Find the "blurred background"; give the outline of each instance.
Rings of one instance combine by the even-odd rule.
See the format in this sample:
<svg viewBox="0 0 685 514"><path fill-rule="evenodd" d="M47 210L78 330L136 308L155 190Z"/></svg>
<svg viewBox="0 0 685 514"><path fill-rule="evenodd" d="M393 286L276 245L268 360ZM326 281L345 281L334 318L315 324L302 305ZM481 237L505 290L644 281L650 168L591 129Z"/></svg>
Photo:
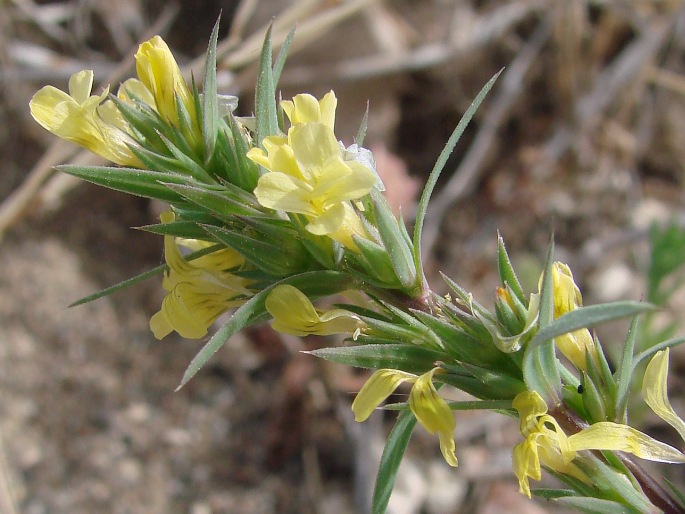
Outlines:
<svg viewBox="0 0 685 514"><path fill-rule="evenodd" d="M350 145L369 102L369 129L365 144L373 149L392 204L411 221L419 192L445 142L477 92L498 70L504 70L450 159L429 211L425 233L431 286L442 293L441 270L490 307L496 284L496 236L499 229L528 289L534 291L552 231L559 259L571 265L587 303L644 298L665 307L642 324L640 340L643 347L680 332L685 298L682 287L685 235L682 201L685 166L685 8L680 0L383 0L211 0L205 1L117 0L42 1L4 0L0 2L0 235L0 509L1 513L290 514L366 513L380 451L395 414L376 414L364 425L355 424L348 406L367 375L299 353L336 341L312 338L299 342L258 326L232 339L186 387L174 393L185 368L203 343L172 337L157 342L147 328L149 317L158 310L164 293L157 278L77 309L66 307L75 300L162 263L162 238L132 228L155 222L162 206L55 175L51 167L64 162L98 162L50 135L29 118L28 100L45 83L65 89L69 75L84 68L95 70L97 90L134 75L133 56L140 41L162 34L187 74L200 71L212 27L220 13L219 91L240 96L239 114L252 113L257 59L267 25L273 21L275 44L297 23L296 37L279 88L284 99L303 91L319 96L333 88L339 100L336 134ZM553 505L531 502L517 492L509 453L519 437L515 422L496 414L459 412L456 433L459 469L449 469L441 459L436 440L418 428L400 472L390 514L512 513L556 512ZM683 414L682 380L685 352L672 353L673 404ZM676 446L684 444L637 406L632 419ZM601 327L600 336L609 348L623 341L625 324ZM669 478L682 484L683 468L671 468Z"/></svg>

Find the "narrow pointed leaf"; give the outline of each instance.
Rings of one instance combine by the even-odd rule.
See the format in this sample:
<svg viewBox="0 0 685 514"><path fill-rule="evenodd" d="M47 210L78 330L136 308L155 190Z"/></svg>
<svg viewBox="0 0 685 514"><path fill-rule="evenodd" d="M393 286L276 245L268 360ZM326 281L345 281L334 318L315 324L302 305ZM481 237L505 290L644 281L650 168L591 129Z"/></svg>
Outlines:
<svg viewBox="0 0 685 514"><path fill-rule="evenodd" d="M220 17L215 24L211 34L206 57L204 82L203 86L202 113L202 131L205 155L205 163L208 164L214 152L216 141L219 119L217 96L216 69L216 50L218 38L219 25Z"/></svg>
<svg viewBox="0 0 685 514"><path fill-rule="evenodd" d="M351 366L374 369L380 369L384 368L401 370L413 373L423 373L434 367L434 363L446 357L443 353L421 347L404 344L366 344L358 346L332 347L314 350L308 353L330 361Z"/></svg>
<svg viewBox="0 0 685 514"><path fill-rule="evenodd" d="M498 233L498 266L500 278L503 284L507 285L521 303L526 304L526 300L523 290L509 258L505 247L503 238Z"/></svg>
<svg viewBox="0 0 685 514"><path fill-rule="evenodd" d="M616 422L623 423L627 422L627 414L628 394L633 372L633 361L638 325L638 317L635 316L632 322L625 341L620 364L616 372L615 382L617 387L615 408Z"/></svg>
<svg viewBox="0 0 685 514"><path fill-rule="evenodd" d="M91 166L61 165L56 168L61 172L81 178L89 182L109 188L138 196L166 201L171 203L175 203L183 200L181 196L167 187L161 182L180 184L188 182L188 177L154 171L131 168Z"/></svg>
<svg viewBox="0 0 685 514"><path fill-rule="evenodd" d="M400 414L391 432L388 437L381 459L375 485L373 500L372 514L385 514L395 482L396 476L416 423L416 419L411 411L405 411Z"/></svg>
<svg viewBox="0 0 685 514"><path fill-rule="evenodd" d="M416 216L413 241L414 247L415 268L423 275L422 264L422 251L421 246L422 232L429 201L440 175L446 164L448 159L468 124L501 73L500 71L488 81L478 94L462 117L438 158L430 174L421 196ZM419 279L423 281L423 276Z"/></svg>
<svg viewBox="0 0 685 514"><path fill-rule="evenodd" d="M266 137L277 133L278 129L275 95L275 87L272 66L272 25L267 31L261 53L259 69L256 90L256 146L261 146L263 139Z"/></svg>
<svg viewBox="0 0 685 514"><path fill-rule="evenodd" d="M290 47L293 41L296 30L296 26L293 26L286 37L282 44L279 52L277 56L273 67L272 78L275 90L278 83L287 58Z"/></svg>

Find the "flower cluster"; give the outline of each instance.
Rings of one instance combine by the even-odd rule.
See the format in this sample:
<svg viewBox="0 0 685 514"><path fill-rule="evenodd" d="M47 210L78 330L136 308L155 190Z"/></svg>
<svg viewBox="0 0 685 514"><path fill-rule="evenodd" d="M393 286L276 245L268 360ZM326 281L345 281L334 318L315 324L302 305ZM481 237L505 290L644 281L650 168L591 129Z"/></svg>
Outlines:
<svg viewBox="0 0 685 514"><path fill-rule="evenodd" d="M336 139L334 132L335 110L338 102L332 90L319 101L309 94L296 95L292 101L282 101L281 106L293 125L288 130L287 136L269 136L263 141L264 149L253 147L246 156L270 172L261 176L254 193L261 205L273 209L304 215L307 221L306 230L317 235L326 235L352 250L358 250L352 236L368 238L367 232L351 202L367 195L376 182L376 176L370 168L360 162L345 159L345 149Z"/></svg>
<svg viewBox="0 0 685 514"><path fill-rule="evenodd" d="M623 317L635 317L651 307L643 302L625 302L585 307L569 266L554 261L552 244L536 292L524 293L500 237L498 244L499 283L492 312L447 276L448 296L437 295L429 285L422 264L421 235L428 199L442 168L436 166L419 205L413 236L386 204L371 152L363 148L363 129L354 145L346 147L334 134L337 100L332 90L319 99L305 93L277 104L269 36L263 47L255 119L234 117L237 100L216 91L217 25L210 41L202 92L188 84L165 42L157 36L141 44L135 57L137 77L124 81L113 96L109 87L93 95L93 71L84 70L70 77L68 93L46 85L31 98L30 111L38 123L56 135L84 147L120 167L64 166L60 170L104 186L169 204L159 223L143 228L164 237L165 264L125 283L129 285L157 273L166 294L149 327L158 340L173 332L190 339L203 339L222 315L234 311L198 353L183 377L182 386L240 329L270 319L274 330L301 337L343 335L346 343L311 351L317 357L373 371L351 405L356 421L364 421L404 384L410 386L407 402L393 408L404 411L390 435L378 477L377 491L389 491L415 422L437 437L443 458L451 466L458 466L453 409L488 409L518 417L522 440L513 449L513 468L522 494L532 496L530 480L540 480L545 467L571 489L545 491L548 498L592 512L652 512L654 506L676 512L685 511L678 496L656 488L632 457L668 463L685 463L684 453L628 425L629 401L640 377L640 362L648 362L641 386L645 403L685 439L685 423L672 408L667 391L669 347L684 341L676 338L636 353L633 329L619 361L610 365L598 338L589 331L595 324ZM470 401L448 403L438 392L453 386L471 396ZM384 512L389 495L378 493L373 511ZM493 78L474 101L476 107L494 82ZM445 150L443 162L456 143L454 137ZM114 286L90 300L121 288ZM314 307L320 298L328 308Z"/></svg>

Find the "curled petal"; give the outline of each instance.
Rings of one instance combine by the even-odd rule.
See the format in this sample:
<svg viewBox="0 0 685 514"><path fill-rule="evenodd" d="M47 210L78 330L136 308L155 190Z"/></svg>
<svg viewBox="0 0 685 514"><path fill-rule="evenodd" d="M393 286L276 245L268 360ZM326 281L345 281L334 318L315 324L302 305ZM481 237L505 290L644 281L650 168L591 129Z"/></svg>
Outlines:
<svg viewBox="0 0 685 514"><path fill-rule="evenodd" d="M621 451L631 453L643 459L659 462L676 463L685 463L685 455L671 446L656 440L637 430L626 425L609 422L598 422L568 438L570 449L574 451L587 450L600 450Z"/></svg>
<svg viewBox="0 0 685 514"><path fill-rule="evenodd" d="M334 309L320 314L315 308L307 296L296 288L290 285L284 284L275 287L269 294L265 301L265 307L274 319L272 326L276 331L298 336L304 336L312 334L323 335L330 335L344 333L352 333L362 326L359 318L353 314L342 309Z"/></svg>
<svg viewBox="0 0 685 514"><path fill-rule="evenodd" d="M406 381L414 381L418 378L416 375L398 370L390 369L382 369L375 372L367 381L357 395L352 405L352 409L355 416L355 420L359 422L365 421L375 409L395 391L399 385Z"/></svg>
<svg viewBox="0 0 685 514"><path fill-rule="evenodd" d="M656 353L647 366L643 380L642 390L645 401L652 410L660 417L670 425L677 430L681 437L685 440L685 423L675 412L672 407L668 397L667 383L669 359L669 348Z"/></svg>

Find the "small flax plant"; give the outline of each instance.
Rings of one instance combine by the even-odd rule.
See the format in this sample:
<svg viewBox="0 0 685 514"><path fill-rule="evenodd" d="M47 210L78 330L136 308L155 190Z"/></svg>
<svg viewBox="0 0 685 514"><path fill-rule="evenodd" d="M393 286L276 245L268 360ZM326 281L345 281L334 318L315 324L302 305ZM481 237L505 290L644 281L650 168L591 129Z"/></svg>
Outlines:
<svg viewBox="0 0 685 514"><path fill-rule="evenodd" d="M459 464L453 433L461 409L484 409L519 418L520 440L512 449L513 471L523 495L541 497L584 512L685 513L684 494L645 473L638 460L684 464L685 453L630 427L627 409L640 389L645 404L685 438L685 422L672 410L667 391L669 348L684 341L675 337L636 352L637 315L653 308L647 303L625 301L585 307L569 266L554 260L551 243L536 293L524 293L500 237L496 256L501 283L494 297L494 310L488 310L449 277L443 276L452 294L440 297L428 285L422 265L421 236L428 200L450 152L497 77L486 84L463 117L438 160L421 197L413 233L389 210L371 152L363 147L364 121L354 144L346 147L335 135L336 98L332 90L319 100L307 93L276 103L276 86L293 33L289 35L274 63L269 32L261 52L254 118L235 117L236 98L216 93L217 23L209 43L202 89L185 81L166 43L158 36L142 44L135 57L138 78L127 79L114 94L108 88L93 95L93 72L85 70L70 77L68 94L48 85L36 93L29 104L34 119L49 131L111 161L115 166L60 166L61 171L109 188L168 203L169 208L149 230L164 237L165 264L75 303L90 301L152 276L160 275L166 296L149 326L159 340L174 331L186 338L202 339L222 313L233 312L191 361L179 387L187 383L236 331L270 319L275 330L296 336L343 334L347 344L313 351L313 355L330 361L375 370L351 404L356 421L364 422L403 382L411 386L407 403L391 406L400 412L381 459L371 510L378 514L386 511L397 470L416 423L435 436L447 465ZM634 319L617 363L611 368L600 342L588 328L623 316ZM474 401L447 402L438 391L446 384L472 395ZM351 291L348 302L325 310L314 306L317 300ZM560 489L532 489L531 481L541 481L543 469L565 485ZM647 364L643 377L634 372L642 362Z"/></svg>

